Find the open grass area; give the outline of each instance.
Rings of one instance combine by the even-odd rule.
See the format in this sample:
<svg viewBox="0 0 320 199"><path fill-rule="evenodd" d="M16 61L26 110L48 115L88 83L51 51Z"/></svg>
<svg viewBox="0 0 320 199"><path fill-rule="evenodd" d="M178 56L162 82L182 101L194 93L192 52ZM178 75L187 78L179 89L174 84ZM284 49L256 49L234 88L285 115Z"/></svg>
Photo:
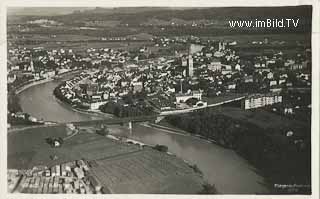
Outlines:
<svg viewBox="0 0 320 199"><path fill-rule="evenodd" d="M55 151L51 148L49 144L46 143L45 139L48 137L63 137L67 136L66 126L62 126L46 127L41 127L37 128L27 129L23 131L15 131L8 133L8 169L15 168L19 169L23 168L24 169L32 167L34 165L40 164L44 161L48 161L47 163L51 163L49 156Z"/></svg>
<svg viewBox="0 0 320 199"><path fill-rule="evenodd" d="M48 137L66 137L67 135L66 127L62 125L63 126L51 127L43 127L24 130L26 131L12 132L8 135L8 168L13 168L18 169L25 168L31 168L37 165L45 165L49 166L79 159L86 159L91 160L120 154L138 150L139 148L134 145L124 145L114 142L114 141L96 134L81 132L70 139L66 140L62 146L58 148L53 148L44 140ZM59 159L54 160L50 157L56 155Z"/></svg>

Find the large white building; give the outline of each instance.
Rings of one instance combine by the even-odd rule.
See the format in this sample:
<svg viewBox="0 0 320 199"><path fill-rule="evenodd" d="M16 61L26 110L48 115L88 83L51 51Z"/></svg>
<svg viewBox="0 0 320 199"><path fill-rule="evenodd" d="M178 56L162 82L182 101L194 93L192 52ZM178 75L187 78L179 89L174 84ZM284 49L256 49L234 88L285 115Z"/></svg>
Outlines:
<svg viewBox="0 0 320 199"><path fill-rule="evenodd" d="M267 94L265 95L258 95L250 96L244 99L242 103L242 105L245 110L262 107L269 105L275 104L277 103L281 103L282 101L282 96L278 95Z"/></svg>

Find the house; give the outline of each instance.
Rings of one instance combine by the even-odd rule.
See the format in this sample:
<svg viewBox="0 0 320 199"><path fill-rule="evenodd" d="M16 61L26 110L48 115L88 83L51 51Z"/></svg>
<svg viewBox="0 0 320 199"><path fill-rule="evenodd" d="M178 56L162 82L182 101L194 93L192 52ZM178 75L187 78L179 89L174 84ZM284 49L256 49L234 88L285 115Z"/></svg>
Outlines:
<svg viewBox="0 0 320 199"><path fill-rule="evenodd" d="M270 87L273 86L277 85L277 81L275 80L271 80L269 84Z"/></svg>
<svg viewBox="0 0 320 199"><path fill-rule="evenodd" d="M8 83L13 83L16 79L17 78L16 74L9 74L8 77Z"/></svg>
<svg viewBox="0 0 320 199"><path fill-rule="evenodd" d="M216 62L212 62L208 65L208 69L214 71L221 71L222 67L221 62L219 61L214 61Z"/></svg>
<svg viewBox="0 0 320 199"><path fill-rule="evenodd" d="M227 70L232 70L232 66L230 65L223 65L226 71Z"/></svg>
<svg viewBox="0 0 320 199"><path fill-rule="evenodd" d="M61 140L57 139L54 139L52 145L54 147L60 147L62 143L61 144Z"/></svg>
<svg viewBox="0 0 320 199"><path fill-rule="evenodd" d="M235 65L235 70L241 71L239 70L241 70L241 66L238 64Z"/></svg>
<svg viewBox="0 0 320 199"><path fill-rule="evenodd" d="M133 89L133 93L140 92L142 91L143 87L143 86L142 82L133 82L132 85Z"/></svg>
<svg viewBox="0 0 320 199"><path fill-rule="evenodd" d="M227 89L232 90L236 89L236 84L234 83L230 83L227 85Z"/></svg>
<svg viewBox="0 0 320 199"><path fill-rule="evenodd" d="M194 92L184 94L178 93L176 95L176 102L179 103L185 103L188 99L193 98L197 98L195 99L201 100L202 98L202 92L198 91L192 91Z"/></svg>
<svg viewBox="0 0 320 199"><path fill-rule="evenodd" d="M76 175L78 179L80 179L84 178L85 174L84 176L84 172L83 169L79 168L80 167L75 167L74 169L75 175Z"/></svg>
<svg viewBox="0 0 320 199"><path fill-rule="evenodd" d="M223 69L221 72L222 75L224 75L232 73L232 70Z"/></svg>
<svg viewBox="0 0 320 199"><path fill-rule="evenodd" d="M253 76L251 75L247 76L244 77L244 82L246 83L253 82Z"/></svg>
<svg viewBox="0 0 320 199"><path fill-rule="evenodd" d="M286 83L286 79L280 79L279 81L279 85Z"/></svg>
<svg viewBox="0 0 320 199"><path fill-rule="evenodd" d="M274 76L272 72L269 72L267 75L268 80L269 79L273 79Z"/></svg>
<svg viewBox="0 0 320 199"><path fill-rule="evenodd" d="M93 110L98 110L100 106L105 104L108 102L106 101L96 101L98 102L94 102L90 103L90 109Z"/></svg>

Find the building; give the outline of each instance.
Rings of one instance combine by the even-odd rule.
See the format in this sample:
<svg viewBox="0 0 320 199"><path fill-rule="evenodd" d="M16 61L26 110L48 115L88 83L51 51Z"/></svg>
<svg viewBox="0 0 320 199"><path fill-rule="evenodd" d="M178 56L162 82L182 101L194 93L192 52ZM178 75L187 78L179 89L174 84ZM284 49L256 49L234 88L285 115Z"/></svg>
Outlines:
<svg viewBox="0 0 320 199"><path fill-rule="evenodd" d="M244 82L246 83L253 82L253 76L251 75L247 76L244 77Z"/></svg>
<svg viewBox="0 0 320 199"><path fill-rule="evenodd" d="M100 106L105 104L108 102L106 101L96 101L98 102L94 102L90 103L90 109L93 110L98 110Z"/></svg>
<svg viewBox="0 0 320 199"><path fill-rule="evenodd" d="M16 74L9 74L8 77L8 83L13 83L16 79L17 78Z"/></svg>
<svg viewBox="0 0 320 199"><path fill-rule="evenodd" d="M214 71L221 71L222 69L222 65L220 61L213 61L208 65L208 69Z"/></svg>
<svg viewBox="0 0 320 199"><path fill-rule="evenodd" d="M188 99L193 98L197 98L195 99L201 100L202 98L202 92L198 91L194 91L189 94L182 94L180 93L176 94L176 102L179 103L185 103Z"/></svg>
<svg viewBox="0 0 320 199"><path fill-rule="evenodd" d="M224 42L219 42L219 51L225 50L226 43Z"/></svg>
<svg viewBox="0 0 320 199"><path fill-rule="evenodd" d="M268 80L269 79L273 79L274 76L272 72L269 72L267 75Z"/></svg>
<svg viewBox="0 0 320 199"><path fill-rule="evenodd" d="M143 89L143 82L134 82L132 83L133 93L141 92Z"/></svg>
<svg viewBox="0 0 320 199"><path fill-rule="evenodd" d="M257 108L282 102L282 96L278 95L268 94L262 95L257 94L259 95L254 95L246 97L242 102L242 106L245 110Z"/></svg>
<svg viewBox="0 0 320 199"><path fill-rule="evenodd" d="M82 169L78 167L74 168L74 171L78 179L80 179L84 178L85 174L84 176L84 172L83 169Z"/></svg>
<svg viewBox="0 0 320 199"><path fill-rule="evenodd" d="M30 68L31 72L34 72L34 66L32 56L31 54L30 61Z"/></svg>
<svg viewBox="0 0 320 199"><path fill-rule="evenodd" d="M188 73L189 77L193 77L194 74L193 61L192 55L189 55L188 62Z"/></svg>
<svg viewBox="0 0 320 199"><path fill-rule="evenodd" d="M99 88L98 84L96 83L90 83L92 84L88 84L87 87L86 91L87 95L91 97L93 95L98 92Z"/></svg>
<svg viewBox="0 0 320 199"><path fill-rule="evenodd" d="M181 65L184 67L186 67L188 64L187 65L188 61L185 57L182 57L181 61Z"/></svg>

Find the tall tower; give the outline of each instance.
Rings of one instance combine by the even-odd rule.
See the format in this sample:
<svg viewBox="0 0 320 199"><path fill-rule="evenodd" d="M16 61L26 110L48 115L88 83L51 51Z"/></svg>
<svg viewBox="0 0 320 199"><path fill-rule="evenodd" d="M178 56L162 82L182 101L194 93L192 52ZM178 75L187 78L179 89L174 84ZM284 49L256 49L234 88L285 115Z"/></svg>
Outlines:
<svg viewBox="0 0 320 199"><path fill-rule="evenodd" d="M189 68L188 73L189 77L192 77L194 72L193 63L193 59L191 54L189 54L188 63L188 70Z"/></svg>
<svg viewBox="0 0 320 199"><path fill-rule="evenodd" d="M34 72L34 67L32 55L30 57L30 68L31 72Z"/></svg>

